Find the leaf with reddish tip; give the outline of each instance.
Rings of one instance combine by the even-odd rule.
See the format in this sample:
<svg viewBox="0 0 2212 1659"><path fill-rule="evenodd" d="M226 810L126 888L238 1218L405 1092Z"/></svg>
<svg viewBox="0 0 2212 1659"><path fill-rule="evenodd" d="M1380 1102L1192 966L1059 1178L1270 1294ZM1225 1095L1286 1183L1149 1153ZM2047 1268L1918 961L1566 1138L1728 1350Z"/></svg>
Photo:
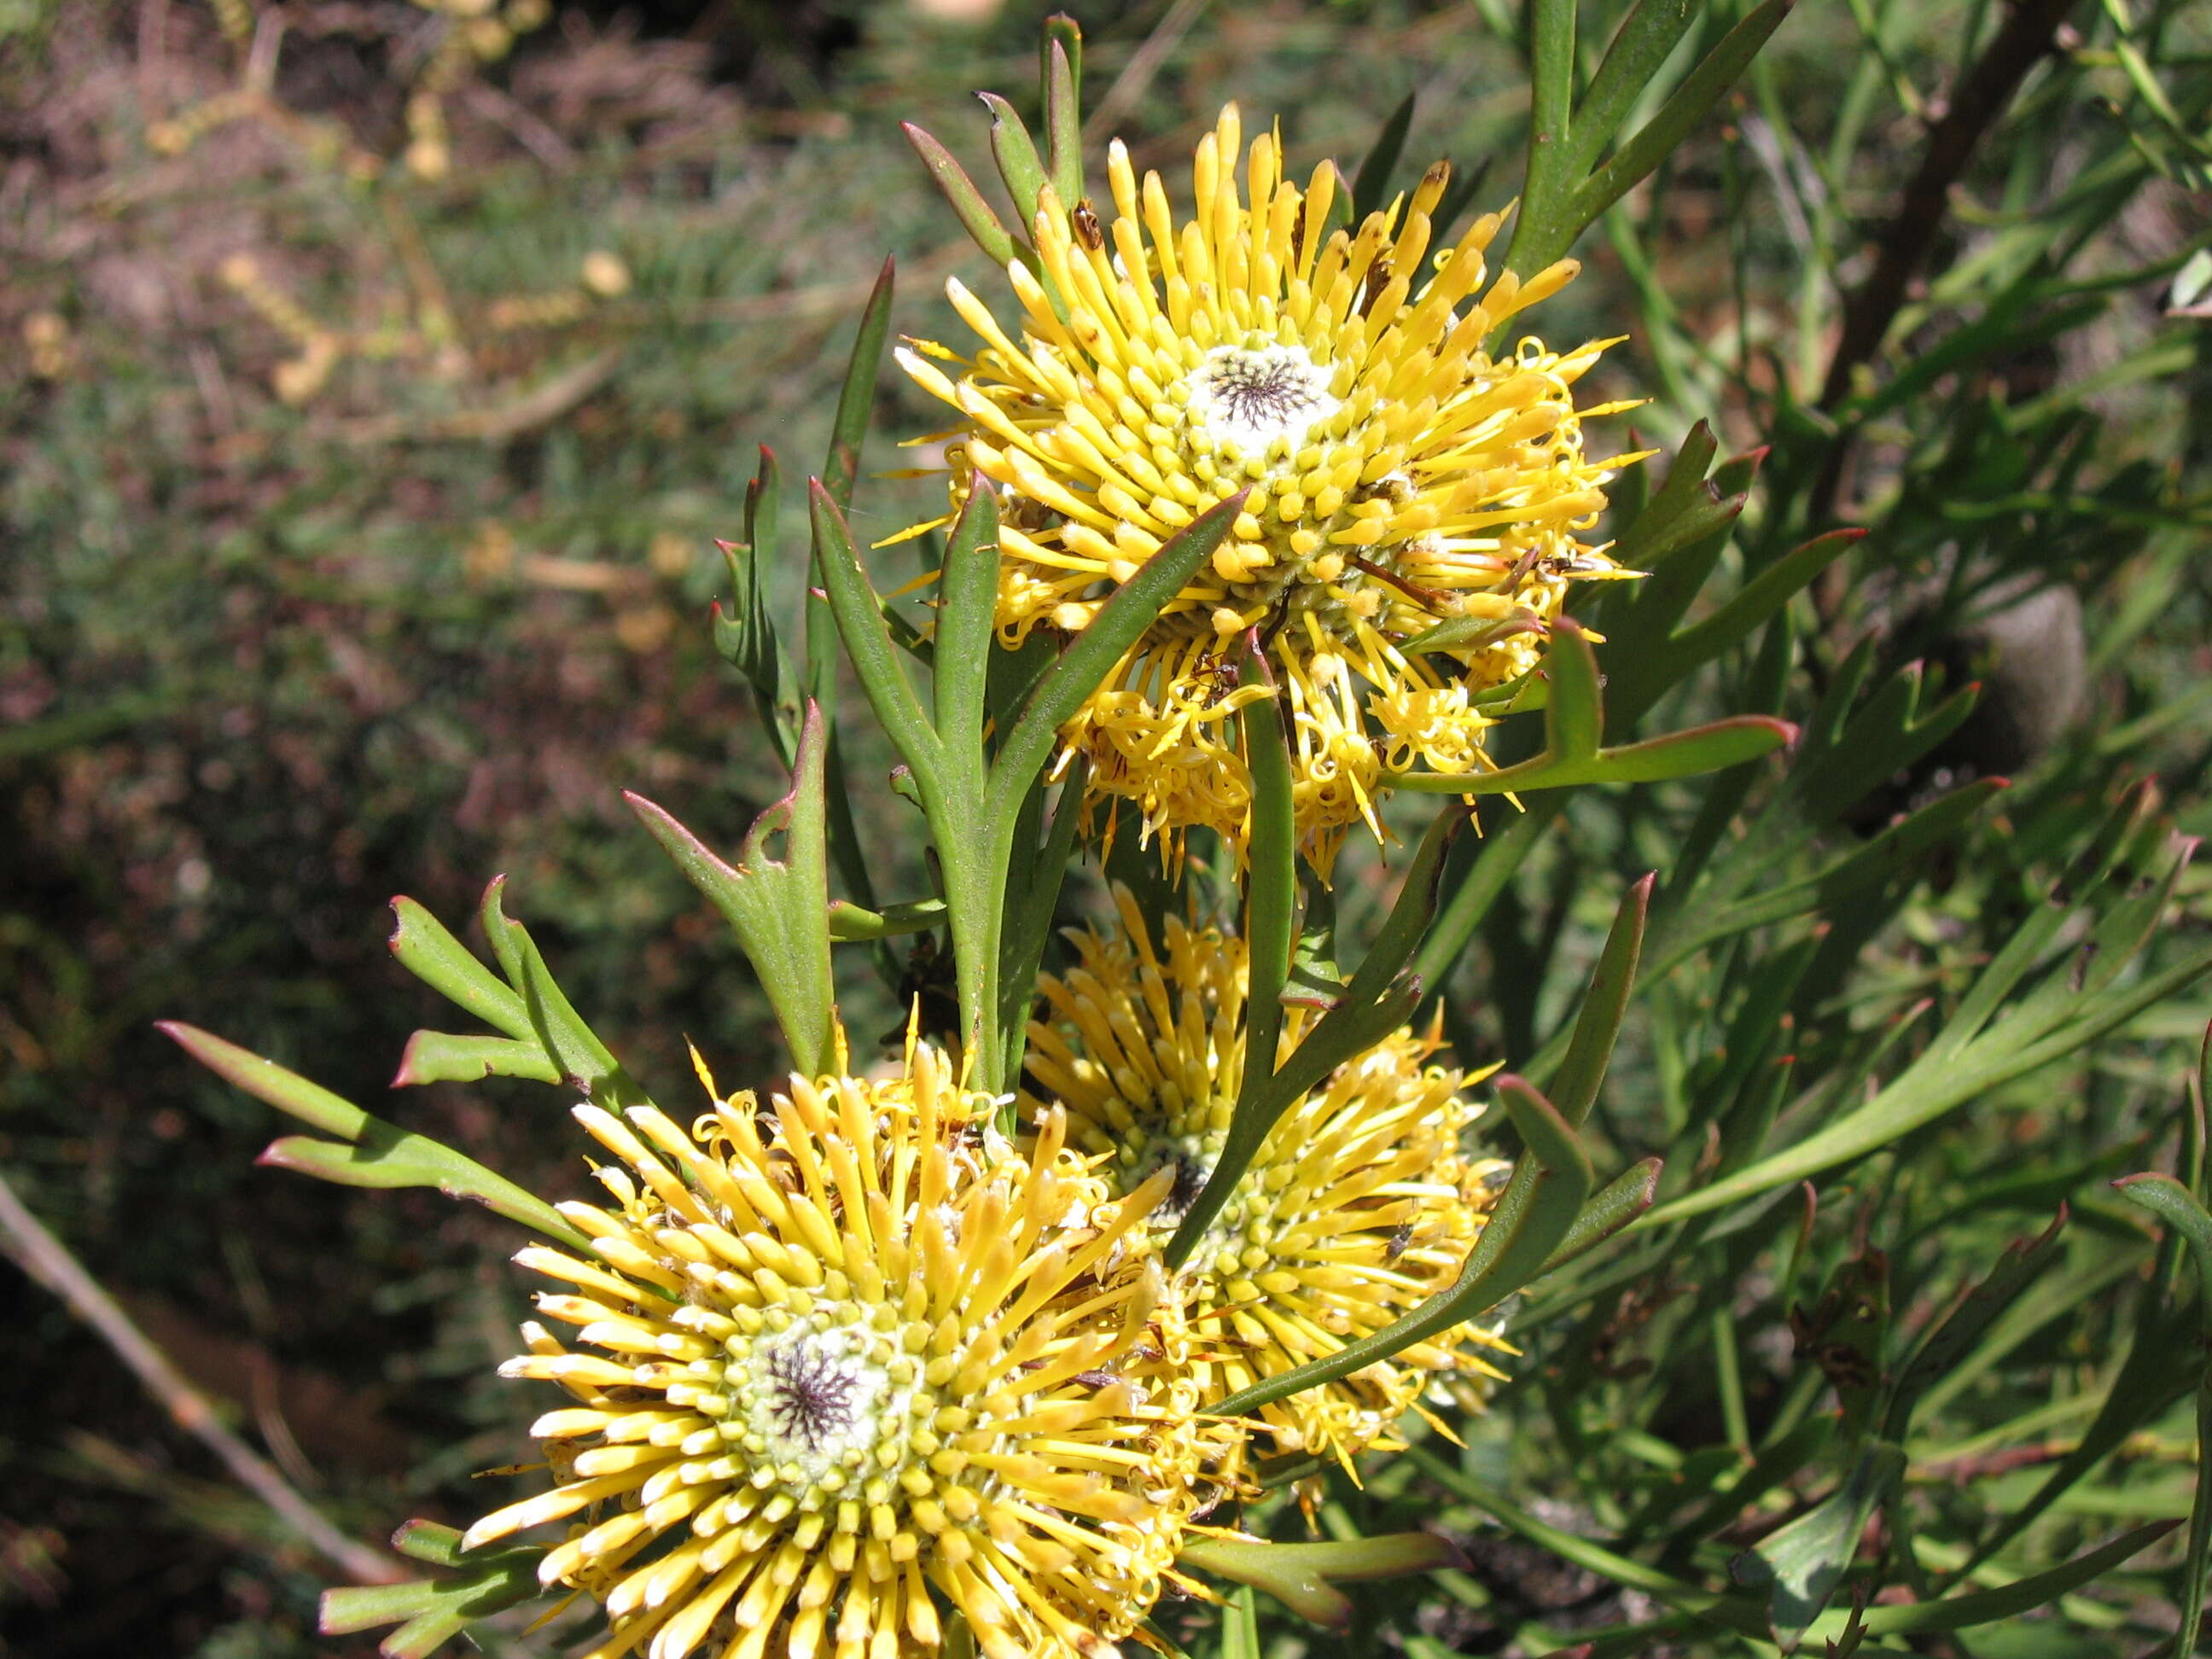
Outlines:
<svg viewBox="0 0 2212 1659"><path fill-rule="evenodd" d="M731 924L776 1013L799 1070L817 1076L834 1067L836 1009L831 957L823 787L824 729L818 711L810 703L802 724L792 790L758 817L741 846L737 865L726 862L665 811L638 794L625 792L625 799L670 857ZM772 855L771 842L781 837L783 856Z"/></svg>
<svg viewBox="0 0 2212 1659"><path fill-rule="evenodd" d="M963 167L944 146L915 124L902 123L902 131L965 230L988 258L1001 267L1016 259L1018 251L1014 239L1006 230Z"/></svg>
<svg viewBox="0 0 2212 1659"><path fill-rule="evenodd" d="M172 1038L198 1062L248 1093L319 1130L350 1140L356 1139L374 1120L371 1115L330 1091L268 1060L193 1026L179 1022L158 1022L155 1028Z"/></svg>
<svg viewBox="0 0 2212 1659"><path fill-rule="evenodd" d="M403 895L390 902L396 920L388 948L404 968L459 1006L517 1040L535 1041L527 1011L520 995L490 971L422 904Z"/></svg>

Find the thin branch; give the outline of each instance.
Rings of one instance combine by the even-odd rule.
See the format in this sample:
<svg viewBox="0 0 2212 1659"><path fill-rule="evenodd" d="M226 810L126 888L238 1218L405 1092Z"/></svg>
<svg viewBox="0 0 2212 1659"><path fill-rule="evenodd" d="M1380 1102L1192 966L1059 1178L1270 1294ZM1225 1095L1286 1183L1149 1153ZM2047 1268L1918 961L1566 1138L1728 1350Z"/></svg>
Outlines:
<svg viewBox="0 0 2212 1659"><path fill-rule="evenodd" d="M281 1474L222 1424L210 1402L137 1327L58 1240L26 1208L3 1177L0 1177L0 1245L25 1273L64 1301L73 1313L101 1337L166 1409L173 1421L209 1446L237 1480L275 1512L299 1537L349 1577L362 1583L393 1583L408 1577L399 1563L343 1534L287 1482Z"/></svg>
<svg viewBox="0 0 2212 1659"><path fill-rule="evenodd" d="M1953 91L1946 114L1930 128L1922 161L1878 243L1875 267L1845 305L1840 337L1819 400L1822 408L1833 408L1847 395L1854 370L1872 359L1903 302L1909 282L1923 263L1946 218L1949 191L2029 70L2054 48L2057 30L2075 0L2018 0L1981 57Z"/></svg>

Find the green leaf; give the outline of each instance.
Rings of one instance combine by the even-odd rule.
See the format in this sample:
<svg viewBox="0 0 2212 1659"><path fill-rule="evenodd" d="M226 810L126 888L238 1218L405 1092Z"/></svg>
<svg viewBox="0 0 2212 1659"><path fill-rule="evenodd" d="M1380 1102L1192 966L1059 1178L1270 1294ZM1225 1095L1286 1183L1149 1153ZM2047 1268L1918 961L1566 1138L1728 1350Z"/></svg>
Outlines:
<svg viewBox="0 0 2212 1659"><path fill-rule="evenodd" d="M388 946L403 967L457 1005L515 1039L535 1042L535 1034L521 997L486 968L419 902L403 896L391 901L396 923Z"/></svg>
<svg viewBox="0 0 2212 1659"><path fill-rule="evenodd" d="M991 262L1002 269L1019 255L1015 238L1007 231L960 164L938 141L913 122L902 122L901 128L964 229Z"/></svg>
<svg viewBox="0 0 2212 1659"><path fill-rule="evenodd" d="M466 1557L455 1572L447 1577L386 1586L338 1589L323 1593L319 1628L324 1635L343 1635L395 1624L402 1626L379 1646L386 1659L422 1659L471 1625L545 1593L536 1575L545 1552L537 1546L518 1546ZM415 1522L400 1534L429 1533L432 1523Z"/></svg>
<svg viewBox="0 0 2212 1659"><path fill-rule="evenodd" d="M1398 896L1348 984L1343 988L1340 1001L1358 1004L1372 1001L1401 974L1436 913L1438 888L1448 853L1457 836L1472 821L1472 815L1456 808L1448 808L1431 819L1403 877Z"/></svg>
<svg viewBox="0 0 2212 1659"><path fill-rule="evenodd" d="M1244 754L1251 780L1251 823L1248 844L1243 927L1249 963L1246 1064L1237 1097L1239 1109L1248 1109L1275 1073L1283 1015L1279 995L1289 972L1297 934L1297 831L1295 828L1291 759L1281 691L1255 634L1248 639L1241 668L1261 676L1269 694L1246 705L1238 714ZM1231 1172L1224 1192L1241 1176L1242 1169ZM1182 1259L1170 1253L1171 1267Z"/></svg>
<svg viewBox="0 0 2212 1659"><path fill-rule="evenodd" d="M810 485L817 568L823 579L829 605L848 658L877 717L918 781L934 788L943 749L908 676L903 656L893 644L878 596L863 568L842 511L819 480Z"/></svg>
<svg viewBox="0 0 2212 1659"><path fill-rule="evenodd" d="M2115 1188L2130 1203L2165 1220L2185 1241L2199 1268L2201 1304L2209 1324L2212 1324L2212 1215L2180 1182L2167 1176L2153 1172L2131 1176L2112 1182Z"/></svg>
<svg viewBox="0 0 2212 1659"><path fill-rule="evenodd" d="M450 1567L460 1565L462 1530L416 1517L404 1523L394 1532L390 1541L393 1548L403 1555L435 1565Z"/></svg>
<svg viewBox="0 0 2212 1659"><path fill-rule="evenodd" d="M633 792L623 798L674 862L721 914L736 933L775 1012L798 1071L814 1077L835 1069L836 1013L831 953L823 791L824 731L818 712L810 703L801 729L791 792L761 814L745 836L735 866L725 862L663 809ZM770 842L781 837L782 858L772 854Z"/></svg>
<svg viewBox="0 0 2212 1659"><path fill-rule="evenodd" d="M1950 1373L1995 1322L2059 1256L2058 1242L2068 1216L2063 1205L2050 1227L2033 1239L2017 1239L2008 1245L1995 1268L1951 1310L1927 1328L1897 1368L1887 1431L1892 1437L1901 1439L1909 1430L1911 1415L1923 1391Z"/></svg>
<svg viewBox="0 0 2212 1659"><path fill-rule="evenodd" d="M528 1041L481 1035L456 1035L420 1030L410 1038L392 1086L399 1087L446 1081L469 1082L495 1075L557 1085L563 1078L534 1037Z"/></svg>
<svg viewBox="0 0 2212 1659"><path fill-rule="evenodd" d="M1082 33L1077 21L1061 13L1047 18L1042 35L1040 76L1048 139L1047 171L1062 203L1071 208L1085 197L1081 106Z"/></svg>
<svg viewBox="0 0 2212 1659"><path fill-rule="evenodd" d="M1231 1395L1212 1408L1224 1417L1244 1414L1272 1401L1337 1380L1498 1305L1538 1277L1572 1231L1594 1182L1590 1164L1572 1128L1544 1097L1522 1079L1504 1073L1494 1082L1502 1102L1527 1148L1452 1286L1433 1295L1385 1328L1326 1356L1267 1378Z"/></svg>
<svg viewBox="0 0 2212 1659"><path fill-rule="evenodd" d="M389 1187L426 1186L484 1203L495 1212L575 1248L589 1249L589 1242L542 1200L439 1141L401 1129L301 1076L210 1034L179 1022L163 1022L158 1027L203 1065L248 1093L341 1141L295 1136L281 1139L261 1154L260 1163L295 1169L346 1185Z"/></svg>
<svg viewBox="0 0 2212 1659"><path fill-rule="evenodd" d="M1447 1540L1431 1533L1413 1532L1328 1542L1291 1544L1235 1538L1201 1537L1185 1545L1176 1557L1178 1569L1194 1568L1265 1591L1307 1621L1339 1632L1349 1627L1352 1608L1348 1599L1331 1588L1332 1582L1367 1582L1466 1566L1466 1557Z"/></svg>
<svg viewBox="0 0 2212 1659"><path fill-rule="evenodd" d="M553 978L537 946L523 925L503 916L503 876L488 886L483 903L483 922L495 953L522 996L532 1030L549 1059L592 1100L611 1111L650 1102L645 1094L577 1012Z"/></svg>
<svg viewBox="0 0 2212 1659"><path fill-rule="evenodd" d="M947 909L943 899L927 899L884 906L880 912L869 910L841 900L829 905L828 925L832 942L866 941L909 934L943 926Z"/></svg>
<svg viewBox="0 0 2212 1659"><path fill-rule="evenodd" d="M1243 507L1246 491L1224 498L1169 541L1112 594L1039 679L1000 748L991 777L994 816L1009 817L1051 757L1059 732L1134 647L1166 604L1176 595L1221 543Z"/></svg>
<svg viewBox="0 0 2212 1659"><path fill-rule="evenodd" d="M712 630L717 651L739 672L750 687L761 720L786 766L791 764L798 732L797 682L768 607L761 565L778 558L779 475L772 450L762 445L758 470L745 492L744 542L718 541L732 583L732 608L726 615L717 600L713 614Z"/></svg>
<svg viewBox="0 0 2212 1659"><path fill-rule="evenodd" d="M1524 792L1593 783L1659 782L1729 767L1772 751L1796 738L1795 726L1766 715L1740 715L1641 742L1607 749L1599 747L1605 723L1596 659L1584 632L1571 618L1557 618L1543 668L1549 684L1544 753L1526 761L1487 773L1449 774L1415 772L1391 775L1391 786L1407 790L1469 796Z"/></svg>
<svg viewBox="0 0 2212 1659"><path fill-rule="evenodd" d="M1637 1224L1646 1228L1707 1212L1868 1155L1997 1086L2075 1050L2212 970L2211 946L2122 989L2113 979L2139 951L2165 908L2188 860L2188 848L2175 853L2164 879L2118 903L2097 927L2090 960L2053 965L2036 989L1997 1016L2004 998L2026 972L2038 950L2069 917L2087 915L2084 906L2054 903L2039 906L1984 971L1942 1032L1899 1077L1868 1101L1789 1147L1734 1175L1660 1206Z"/></svg>
<svg viewBox="0 0 2212 1659"><path fill-rule="evenodd" d="M1620 148L1603 167L1580 182L1574 190L1567 223L1571 226L1558 251L1563 252L1580 231L1657 167L1677 148L1730 88L1792 9L1795 0L1767 0L1744 17L1684 78L1652 118ZM1537 269L1558 255L1539 258L1542 250L1532 248L1529 257Z"/></svg>
<svg viewBox="0 0 2212 1659"><path fill-rule="evenodd" d="M1597 1097L1637 979L1638 961L1656 872L1632 883L1621 902L1577 1013L1567 1048L1557 1070L1547 1077L1553 1101L1569 1125L1578 1127L1586 1121Z"/></svg>
<svg viewBox="0 0 2212 1659"><path fill-rule="evenodd" d="M1482 840L1471 867L1455 878L1449 862L1439 882L1440 906L1413 962L1413 969L1432 1000L1443 994L1447 976L1491 908L1563 811L1569 797L1561 793L1547 795L1516 815L1502 832L1492 832Z"/></svg>
<svg viewBox="0 0 2212 1659"><path fill-rule="evenodd" d="M1731 1569L1737 1583L1768 1592L1769 1619L1785 1653L1794 1651L1804 1633L1828 1604L1856 1553L1869 1517L1897 1485L1905 1468L1905 1453L1895 1444L1876 1441L1862 1451L1839 1489L1805 1514L1773 1532L1758 1546L1735 1559Z"/></svg>
<svg viewBox="0 0 2212 1659"><path fill-rule="evenodd" d="M1771 619L1842 554L1864 538L1864 531L1845 527L1812 539L1768 566L1721 605L1695 624L1654 637L1641 625L1658 618L1639 608L1630 611L1635 623L1615 653L1621 665L1607 687L1618 728L1638 717L1669 689L1743 641ZM1732 497L1732 506L1740 509L1744 497ZM1685 519L1693 520L1704 515L1693 512Z"/></svg>
<svg viewBox="0 0 2212 1659"><path fill-rule="evenodd" d="M895 289L895 260L886 258L866 304L848 363L833 421L831 442L822 476L823 484L841 512L848 511L864 442L871 421L883 353L889 332L890 308Z"/></svg>
<svg viewBox="0 0 2212 1659"><path fill-rule="evenodd" d="M1640 1160L1589 1199L1538 1276L1545 1276L1623 1230L1652 1206L1663 1166L1662 1159L1654 1157Z"/></svg>
<svg viewBox="0 0 2212 1659"><path fill-rule="evenodd" d="M984 782L982 750L988 677L994 653L994 633L1000 562L996 492L988 488L972 490L951 531L940 576L937 647L933 660L935 727L951 769L946 786L972 799L980 799Z"/></svg>
<svg viewBox="0 0 2212 1659"><path fill-rule="evenodd" d="M1565 167L1575 178L1588 176L1634 106L1684 36L1698 9L1692 0L1639 0L1621 24L1575 112Z"/></svg>
<svg viewBox="0 0 2212 1659"><path fill-rule="evenodd" d="M1369 215L1381 210L1389 199L1389 179L1402 155L1415 109L1416 95L1409 91L1389 115L1357 171L1352 191L1351 210L1354 227L1364 222Z"/></svg>
<svg viewBox="0 0 2212 1659"><path fill-rule="evenodd" d="M155 1025L202 1065L247 1093L321 1131L350 1140L357 1139L375 1119L350 1102L276 1063L182 1021L163 1021Z"/></svg>
<svg viewBox="0 0 2212 1659"><path fill-rule="evenodd" d="M988 91L975 94L991 111L990 142L994 157L1008 193L1025 228L1038 213L1041 195L1048 179L1033 139L1018 114L1004 98ZM1063 208L1073 208L1073 202L1062 202Z"/></svg>
<svg viewBox="0 0 2212 1659"><path fill-rule="evenodd" d="M1863 1617L1867 1630L1875 1635L1906 1634L1961 1629L2018 1617L2092 1583L2172 1532L2179 1522L2168 1521L2139 1528L2069 1562L1992 1590L1911 1605L1881 1607L1869 1609Z"/></svg>
<svg viewBox="0 0 2212 1659"><path fill-rule="evenodd" d="M550 1204L440 1142L372 1117L356 1142L344 1143L303 1136L286 1136L270 1144L256 1160L261 1165L290 1170L339 1185L374 1188L433 1188L453 1198L476 1200L501 1215L573 1248L590 1250L590 1240L563 1222Z"/></svg>

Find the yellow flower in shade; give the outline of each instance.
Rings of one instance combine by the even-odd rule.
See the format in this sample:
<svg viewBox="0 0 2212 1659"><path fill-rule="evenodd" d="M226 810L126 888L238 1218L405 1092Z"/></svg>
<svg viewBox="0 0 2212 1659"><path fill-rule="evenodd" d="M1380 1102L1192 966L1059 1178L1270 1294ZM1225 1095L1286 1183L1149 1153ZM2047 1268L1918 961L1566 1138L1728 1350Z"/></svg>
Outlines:
<svg viewBox="0 0 2212 1659"><path fill-rule="evenodd" d="M1040 272L1008 265L1021 319L1012 333L957 279L947 291L982 343L971 360L924 341L899 353L907 373L963 416L945 439L956 503L982 482L1001 495L1000 637L1011 647L1040 626L1072 634L1168 538L1213 502L1252 489L1230 537L1063 732L1067 750L1091 757L1093 787L1139 802L1147 834L1206 824L1242 844L1251 793L1231 714L1251 690L1230 691L1245 635L1255 631L1290 699L1297 823L1310 857L1325 871L1346 827L1363 819L1379 834L1373 801L1394 775L1420 768L1457 775L1482 769L1483 693L1530 670L1571 581L1626 574L1579 536L1595 523L1612 465L1584 457L1580 420L1632 405L1576 410L1571 389L1610 341L1559 355L1531 337L1498 358L1484 344L1516 313L1565 287L1579 267L1565 260L1528 278L1489 277L1483 259L1501 219L1485 215L1449 247L1431 250L1431 220L1449 179L1440 161L1410 195L1353 228L1329 230L1338 175L1324 162L1303 190L1283 177L1279 138L1264 133L1249 146L1247 204L1235 181L1241 123L1233 104L1197 147L1192 217L1177 225L1157 173L1138 183L1119 142L1109 152L1114 221L1046 191L1032 228ZM1440 650L1407 648L1439 623L1463 618L1479 636Z"/></svg>
<svg viewBox="0 0 2212 1659"><path fill-rule="evenodd" d="M1466 1157L1459 1141L1474 1111L1462 1097L1466 1075L1428 1062L1439 1041L1404 1029L1337 1072L1278 1121L1176 1285L1202 1400L1214 1401L1377 1331L1453 1279L1484 1224L1500 1163ZM1245 1061L1246 951L1243 941L1169 918L1160 953L1126 891L1116 892L1123 927L1075 935L1079 965L1039 985L1050 1018L1031 1024L1029 1071L1055 1102L1049 1109L1025 1103L1043 1123L1065 1109L1072 1145L1096 1155L1126 1191L1169 1173L1172 1190L1146 1223L1150 1242L1163 1245L1210 1175L1225 1136ZM1481 1354L1504 1346L1487 1333L1464 1325L1336 1382L1261 1408L1280 1450L1304 1449L1346 1463L1362 1448L1401 1446L1393 1425L1438 1382L1469 1399L1495 1371ZM1285 1052L1310 1016L1287 1011Z"/></svg>
<svg viewBox="0 0 2212 1659"><path fill-rule="evenodd" d="M1148 1331L1163 1290L1158 1262L1127 1243L1168 1182L1111 1200L1048 1116L1026 1152L988 1127L993 1102L957 1088L940 1053L920 1045L894 1080L796 1079L764 1109L748 1094L721 1101L688 1133L657 1111L578 1108L577 1117L618 1162L597 1171L613 1201L561 1208L592 1241L599 1261L535 1246L516 1259L566 1286L538 1300L545 1316L580 1328L572 1352L537 1326L502 1374L562 1382L578 1402L535 1423L558 1484L481 1520L465 1536L470 1548L542 1523L578 1517L543 1561L542 1579L586 1590L605 1605L612 1628L596 1659L637 1652L663 1659L708 1651L728 1659L903 1659L939 1652L956 1610L990 1659L1097 1659L1150 1607L1212 1473L1236 1459L1238 1429L1192 1415L1195 1383L1158 1370L1166 1348Z"/></svg>

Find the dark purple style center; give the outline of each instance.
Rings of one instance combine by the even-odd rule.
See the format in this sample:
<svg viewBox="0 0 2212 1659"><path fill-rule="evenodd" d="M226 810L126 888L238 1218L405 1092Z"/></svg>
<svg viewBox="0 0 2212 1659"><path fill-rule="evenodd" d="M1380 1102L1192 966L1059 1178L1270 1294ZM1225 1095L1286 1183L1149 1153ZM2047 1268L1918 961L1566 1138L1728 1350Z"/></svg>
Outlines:
<svg viewBox="0 0 2212 1659"><path fill-rule="evenodd" d="M773 1352L769 1361L774 1397L770 1407L779 1433L804 1440L810 1449L818 1449L824 1439L850 1426L854 1377L839 1368L835 1358L803 1340L787 1343Z"/></svg>
<svg viewBox="0 0 2212 1659"><path fill-rule="evenodd" d="M1314 407L1319 401L1308 379L1294 363L1279 357L1258 359L1231 355L1219 360L1207 374L1208 391L1224 405L1234 421L1251 426L1264 422L1281 425L1298 412Z"/></svg>

